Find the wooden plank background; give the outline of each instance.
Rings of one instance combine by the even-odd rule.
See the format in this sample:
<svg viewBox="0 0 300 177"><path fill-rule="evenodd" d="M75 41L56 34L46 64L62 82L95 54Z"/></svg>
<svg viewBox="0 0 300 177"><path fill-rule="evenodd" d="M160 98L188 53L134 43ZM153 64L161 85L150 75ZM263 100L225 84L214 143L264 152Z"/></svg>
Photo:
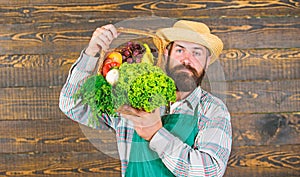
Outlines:
<svg viewBox="0 0 300 177"><path fill-rule="evenodd" d="M96 27L109 23L116 23L131 18L153 16L195 20L208 24L212 31L223 40L225 48L220 57L220 61L225 77L225 82L213 77L214 83L204 83L209 91L211 84L222 84L227 86L225 90L215 92L225 99L232 116L233 134L233 148L225 176L230 177L240 176L289 177L300 176L300 27L300 3L294 0L222 1L188 1L184 0L174 1L136 1L118 0L114 1L78 0L63 1L59 0L12 0L8 1L0 0L0 130L0 176L120 176L120 164L119 160L98 149L104 145L110 148L112 153L116 152L115 139L111 136L112 132L101 132L84 127L66 118L59 110L58 103L60 90L66 79L70 67L79 55L81 50L86 46L93 31Z"/></svg>

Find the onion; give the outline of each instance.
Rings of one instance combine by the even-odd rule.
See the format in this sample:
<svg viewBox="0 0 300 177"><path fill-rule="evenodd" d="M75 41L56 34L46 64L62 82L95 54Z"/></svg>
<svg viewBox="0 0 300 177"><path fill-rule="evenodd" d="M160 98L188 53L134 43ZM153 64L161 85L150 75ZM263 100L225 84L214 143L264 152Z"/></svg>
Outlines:
<svg viewBox="0 0 300 177"><path fill-rule="evenodd" d="M115 85L117 82L119 78L119 70L117 69L113 69L109 71L106 76L106 81L112 85Z"/></svg>

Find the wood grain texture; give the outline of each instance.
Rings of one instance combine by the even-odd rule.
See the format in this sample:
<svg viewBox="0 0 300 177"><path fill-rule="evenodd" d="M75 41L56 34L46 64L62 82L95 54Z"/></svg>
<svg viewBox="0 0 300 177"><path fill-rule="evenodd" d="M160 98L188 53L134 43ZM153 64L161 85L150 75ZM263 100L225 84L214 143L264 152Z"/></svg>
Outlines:
<svg viewBox="0 0 300 177"><path fill-rule="evenodd" d="M299 96L300 80L284 80L286 81L262 82L236 82L228 84L224 83L229 88L223 92L218 92L218 90L212 90L217 95L219 95L226 99L226 103L228 108L231 113L270 113L291 112L295 112L299 111L299 104L300 106ZM42 119L45 117L53 117L57 116L59 96L62 87L42 87L24 88L2 88L0 91L0 116L2 120L10 120L23 118L24 119ZM214 87L219 85L223 86L223 83L217 83Z"/></svg>
<svg viewBox="0 0 300 177"><path fill-rule="evenodd" d="M224 100L230 112L233 131L233 147L225 177L241 176L246 177L260 176L269 177L300 177L300 148L299 144L300 124L300 34L300 3L294 0L222 1L204 0L148 1L140 0L136 1L118 0L113 1L103 0L70 0L66 1L56 0L11 0L9 1L0 1L0 77L0 176L73 176L106 176L111 177L120 176L121 165L117 157L117 150L114 132L106 130L94 130L70 120L59 110L58 103L60 90L67 77L69 69L79 55L81 50L86 47L95 28L108 23L123 25L126 20L134 18L135 22L126 25L154 32L157 28L171 26L176 18L205 22L211 30L223 40L225 49L221 54L219 62L212 65L202 86ZM163 20L153 19L153 17L167 17ZM218 66L221 72L215 72ZM127 35L123 39L130 39ZM144 25L147 18L147 26Z"/></svg>
<svg viewBox="0 0 300 177"><path fill-rule="evenodd" d="M288 112L299 111L300 104L299 97L299 88L300 84L298 80L284 80L280 81L275 81L271 82L267 81L243 82L237 82L229 83L227 91L224 92L228 96L226 101L228 106L229 111L233 113L265 113ZM224 93L220 93L221 96Z"/></svg>
<svg viewBox="0 0 300 177"><path fill-rule="evenodd" d="M273 113L267 114L232 114L231 119L233 135L233 147L241 146L245 146L274 145L299 144L300 140L300 112L295 112L293 113L281 113L277 114Z"/></svg>
<svg viewBox="0 0 300 177"><path fill-rule="evenodd" d="M30 121L1 121L0 152L2 154L19 153L30 154L39 153L80 152L84 151L88 152L90 151L99 150L108 155L116 158L117 150L115 133L109 130L97 130L84 126L67 119L62 116L62 119Z"/></svg>
<svg viewBox="0 0 300 177"><path fill-rule="evenodd" d="M20 154L2 154L0 157L0 176L35 176L39 177L50 176L65 176L69 177L74 176L85 176L89 177L96 176L101 176L114 177L120 175L120 163L118 159L114 159L109 157L98 151L92 151L88 152L68 152L46 153Z"/></svg>
<svg viewBox="0 0 300 177"><path fill-rule="evenodd" d="M20 2L14 0L9 3L4 2L0 3L2 16L13 18L15 22L26 22L40 18L46 18L45 12L50 15L52 22L57 21L67 21L66 19L72 18L77 20L83 18L98 19L100 17L110 20L116 18L129 18L133 16L149 15L177 17L186 18L191 17L195 18L195 12L197 12L198 17L212 18L229 17L241 18L258 17L273 17L274 15L281 16L295 16L299 15L299 3L291 0L287 1L280 0L264 1L258 1L254 2L250 1L200 1L202 0L194 1L183 0L177 1L133 1L119 0L111 2L107 1L77 1L71 0L67 5L64 3L56 0L51 2L43 0L39 0L34 3L26 1Z"/></svg>
<svg viewBox="0 0 300 177"><path fill-rule="evenodd" d="M213 82L226 81L230 82L239 81L253 81L257 80L262 81L273 81L287 79L289 80L298 79L300 75L300 48L294 48L290 49L264 49L260 50L256 49L232 49L223 51L218 62L210 66L207 74L209 75L209 82ZM0 79L0 87L35 87L60 86L64 84L71 66L79 56L80 50L79 52L44 54L28 54L0 55ZM218 69L220 74L216 74L215 70Z"/></svg>
<svg viewBox="0 0 300 177"><path fill-rule="evenodd" d="M271 81L289 79L298 79L300 75L300 48L292 48L290 49L257 49L259 50L249 49L245 50L237 49L224 50L220 56L220 63L224 72L225 77L226 81L241 81L258 80ZM215 80L218 81L217 77Z"/></svg>
<svg viewBox="0 0 300 177"><path fill-rule="evenodd" d="M256 177L265 176L290 176L295 177L300 175L300 158L299 154L300 150L300 146L287 145L283 146L278 146L260 146L244 147L240 147L237 149L233 149L228 163L228 167L225 176L243 176L247 177L258 176Z"/></svg>
<svg viewBox="0 0 300 177"><path fill-rule="evenodd" d="M117 20L113 22L100 18L103 20L98 22L88 22L86 21L78 23L63 24L49 23L43 24L37 22L20 24L9 24L4 23L2 26L2 31L0 34L0 54L22 54L35 53L42 54L70 52L78 52L87 45L93 31L100 26L109 23L117 24L122 22ZM226 19L195 19L195 21L201 21L205 23L211 28L212 32L220 37L224 44L224 49L239 48L237 49L258 48L291 48L300 47L300 38L298 34L300 33L299 22L298 18L286 17L280 18L246 19L238 19L234 18ZM150 27L156 29L166 26L165 21L159 21L155 23L148 22L153 26ZM138 21L134 25L138 23L143 24L144 28L148 29L144 24L146 19L141 17L134 21Z"/></svg>
<svg viewBox="0 0 300 177"><path fill-rule="evenodd" d="M53 175L62 175L67 176L82 175L86 176L99 175L116 175L120 173L120 164L118 160L106 157L101 152L95 151L88 152L71 152L49 153L17 154L6 154L0 156L0 175L12 176L15 175L28 175L32 176ZM284 176L299 176L300 173L299 168L300 159L299 158L300 146L285 145L283 146L252 146L233 148L228 165L225 176L271 176L275 177Z"/></svg>
<svg viewBox="0 0 300 177"><path fill-rule="evenodd" d="M0 56L0 78L4 78L0 80L0 87L4 88L7 87L42 87L63 85L65 82L72 64L73 64L78 57L79 57L80 51L75 53L58 54L44 55L38 55L34 54L30 55L4 55Z"/></svg>
<svg viewBox="0 0 300 177"><path fill-rule="evenodd" d="M58 115L59 106L58 108L60 88L46 88L39 87L41 88L5 88L0 90L0 112L0 116L2 120L11 119L42 119L50 117L54 117Z"/></svg>
<svg viewBox="0 0 300 177"><path fill-rule="evenodd" d="M96 130L77 123L67 118L61 113L57 113L57 116L53 117L44 117L44 119L36 120L25 120L20 117L20 120L0 121L0 154L21 153L25 153L29 154L38 153L69 152L75 152L99 150L104 153L116 157L117 155L117 148L115 135L114 131L108 130ZM232 114L231 118L233 137L233 147L272 145L299 144L300 126L300 112L294 113L268 114Z"/></svg>

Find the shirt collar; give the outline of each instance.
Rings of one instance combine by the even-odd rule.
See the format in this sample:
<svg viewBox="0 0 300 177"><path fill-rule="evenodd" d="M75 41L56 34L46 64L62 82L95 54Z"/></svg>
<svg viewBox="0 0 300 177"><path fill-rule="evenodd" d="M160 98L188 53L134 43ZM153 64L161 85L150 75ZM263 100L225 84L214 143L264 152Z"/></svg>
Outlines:
<svg viewBox="0 0 300 177"><path fill-rule="evenodd" d="M193 110L194 110L199 102L200 98L201 100L202 90L200 86L198 86L188 97L183 100L183 102L186 102L189 107Z"/></svg>

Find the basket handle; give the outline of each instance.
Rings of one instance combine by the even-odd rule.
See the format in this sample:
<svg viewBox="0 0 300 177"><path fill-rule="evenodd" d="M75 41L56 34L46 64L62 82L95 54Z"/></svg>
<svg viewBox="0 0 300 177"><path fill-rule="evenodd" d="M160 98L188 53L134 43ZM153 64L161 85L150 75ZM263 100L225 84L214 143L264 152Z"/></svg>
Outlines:
<svg viewBox="0 0 300 177"><path fill-rule="evenodd" d="M158 50L157 66L161 66L160 65L162 61L163 46L163 42L161 38L156 35L152 33L140 30L128 28L124 28L120 27L122 28L117 28L117 32L120 33L124 33L133 34L142 35L150 37L152 37L155 42L156 46ZM101 73L101 69L104 61L105 59L105 51L101 50L97 71L99 73Z"/></svg>

